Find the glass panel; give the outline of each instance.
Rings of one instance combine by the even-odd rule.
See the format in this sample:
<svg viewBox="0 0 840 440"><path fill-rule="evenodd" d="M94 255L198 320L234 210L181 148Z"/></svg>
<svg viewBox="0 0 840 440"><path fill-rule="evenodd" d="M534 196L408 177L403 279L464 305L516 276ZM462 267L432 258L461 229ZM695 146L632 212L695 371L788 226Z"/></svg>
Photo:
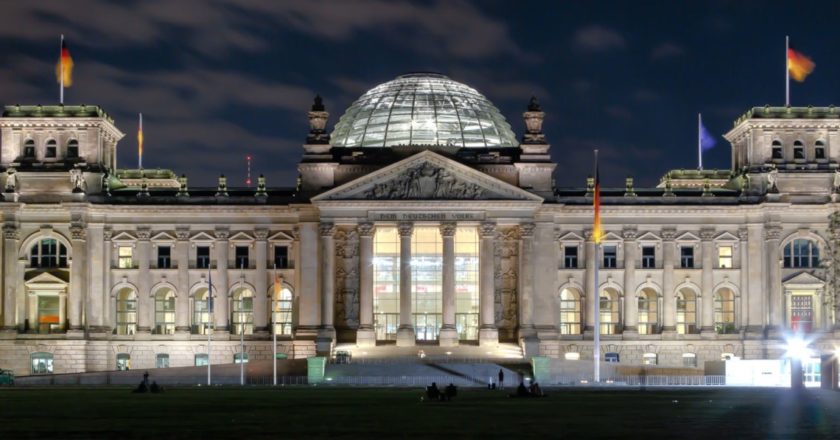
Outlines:
<svg viewBox="0 0 840 440"><path fill-rule="evenodd" d="M137 306L136 295L134 291L129 289L122 289L117 295L117 300L116 307L117 311L116 322L118 335L134 335L136 332L137 316Z"/></svg>
<svg viewBox="0 0 840 440"><path fill-rule="evenodd" d="M156 368L168 368L170 364L169 363L169 355L167 354L158 354L156 357Z"/></svg>
<svg viewBox="0 0 840 440"><path fill-rule="evenodd" d="M31 374L52 374L54 371L53 355L49 353L38 352L31 355Z"/></svg>
<svg viewBox="0 0 840 440"><path fill-rule="evenodd" d="M273 314L274 330L277 335L292 335L292 318L293 296L292 292L287 288L284 287L280 289L275 289L274 296L274 307Z"/></svg>
<svg viewBox="0 0 840 440"><path fill-rule="evenodd" d="M411 266L412 278L411 282L412 298L412 312L415 316L415 320L422 316L428 316L417 321L424 327L420 328L415 327L416 338L436 339L440 321L435 317L442 312L442 239L438 227L415 227L412 233L411 254Z"/></svg>
<svg viewBox="0 0 840 440"><path fill-rule="evenodd" d="M580 334L581 300L578 292L566 289L561 292L560 303L560 330L561 334Z"/></svg>
<svg viewBox="0 0 840 440"><path fill-rule="evenodd" d="M60 299L58 295L40 295L37 297L38 311L38 333L55 333L63 331L63 323L61 322Z"/></svg>
<svg viewBox="0 0 840 440"><path fill-rule="evenodd" d="M602 334L616 334L617 332L619 321L619 303L617 293L604 291L600 295L600 326Z"/></svg>
<svg viewBox="0 0 840 440"><path fill-rule="evenodd" d="M638 302L638 334L654 334L657 330L657 297L655 292L645 290L640 295Z"/></svg>
<svg viewBox="0 0 840 440"><path fill-rule="evenodd" d="M696 298L694 292L680 291L677 295L677 306L676 329L678 334L687 334L696 333Z"/></svg>
<svg viewBox="0 0 840 440"><path fill-rule="evenodd" d="M130 355L126 353L118 353L116 360L116 367L118 371L127 371L131 369Z"/></svg>
<svg viewBox="0 0 840 440"><path fill-rule="evenodd" d="M191 332L194 334L206 335L210 330L212 316L209 310L208 303L208 288L202 288L195 292L193 303L193 316Z"/></svg>
<svg viewBox="0 0 840 440"><path fill-rule="evenodd" d="M375 328L378 340L395 339L398 324L399 310L399 289L400 275L399 238L397 229L393 227L381 227L377 226L374 238L374 296L373 300Z"/></svg>
<svg viewBox="0 0 840 440"><path fill-rule="evenodd" d="M810 333L813 327L813 295L792 295L791 298L790 327L795 332Z"/></svg>
<svg viewBox="0 0 840 440"><path fill-rule="evenodd" d="M207 366L209 362L209 358L207 354L196 354L194 360L194 365L197 366Z"/></svg>
<svg viewBox="0 0 840 440"><path fill-rule="evenodd" d="M233 297L232 324L232 333L238 335L243 332L247 335L253 334L253 293L247 289L240 289L235 292Z"/></svg>

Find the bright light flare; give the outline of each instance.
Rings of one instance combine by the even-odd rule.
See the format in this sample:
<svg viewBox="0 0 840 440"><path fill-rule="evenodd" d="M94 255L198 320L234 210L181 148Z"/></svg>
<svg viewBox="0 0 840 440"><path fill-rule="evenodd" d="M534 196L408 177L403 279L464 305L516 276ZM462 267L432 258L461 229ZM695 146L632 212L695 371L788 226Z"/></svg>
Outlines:
<svg viewBox="0 0 840 440"><path fill-rule="evenodd" d="M789 358L801 360L807 359L811 357L812 351L808 347L810 341L806 340L799 335L794 335L786 338L786 351L785 356Z"/></svg>

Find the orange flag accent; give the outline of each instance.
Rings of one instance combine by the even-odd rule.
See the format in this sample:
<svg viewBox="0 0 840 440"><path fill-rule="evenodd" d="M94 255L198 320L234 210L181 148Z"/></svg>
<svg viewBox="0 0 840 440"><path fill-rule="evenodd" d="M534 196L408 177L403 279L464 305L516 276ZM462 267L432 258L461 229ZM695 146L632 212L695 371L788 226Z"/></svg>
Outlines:
<svg viewBox="0 0 840 440"><path fill-rule="evenodd" d="M74 65L73 60L67 47L66 43L63 39L62 42L60 57L56 66L56 78L58 83L62 83L62 78L63 78L63 87L70 87L72 84L72 72Z"/></svg>
<svg viewBox="0 0 840 440"><path fill-rule="evenodd" d="M788 49L788 67L791 77L798 82L803 82L808 75L814 71L815 63L808 57L792 49Z"/></svg>

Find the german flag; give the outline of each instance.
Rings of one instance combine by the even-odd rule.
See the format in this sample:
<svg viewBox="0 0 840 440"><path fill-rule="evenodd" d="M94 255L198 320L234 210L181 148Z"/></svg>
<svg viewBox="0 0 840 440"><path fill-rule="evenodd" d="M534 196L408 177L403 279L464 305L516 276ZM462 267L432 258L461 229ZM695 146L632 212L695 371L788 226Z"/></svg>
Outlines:
<svg viewBox="0 0 840 440"><path fill-rule="evenodd" d="M792 49L788 48L787 55L788 67L791 77L798 82L803 82L808 75L814 71L815 63L810 58L803 54Z"/></svg>
<svg viewBox="0 0 840 440"><path fill-rule="evenodd" d="M594 217L592 235L594 243L599 244L602 238L602 233L600 213L600 185L598 161L598 151L595 149L595 163L594 186L593 208L594 212Z"/></svg>
<svg viewBox="0 0 840 440"><path fill-rule="evenodd" d="M56 74L57 82L63 85L63 87L70 87L72 84L72 79L73 61L66 43L62 36L60 57L56 66Z"/></svg>

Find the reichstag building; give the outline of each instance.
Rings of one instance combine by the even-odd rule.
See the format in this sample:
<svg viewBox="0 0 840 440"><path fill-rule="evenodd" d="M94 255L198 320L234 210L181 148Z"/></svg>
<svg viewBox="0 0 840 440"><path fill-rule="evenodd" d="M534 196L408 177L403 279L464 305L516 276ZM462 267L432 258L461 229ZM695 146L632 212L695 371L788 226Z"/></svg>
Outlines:
<svg viewBox="0 0 840 440"><path fill-rule="evenodd" d="M771 359L782 356L785 335L792 331L809 332L818 350L833 351L835 319L820 262L827 253L827 225L840 189L840 113L836 108L756 107L741 115L725 136L732 148L730 170L666 170L657 187L640 188L628 177L625 187L602 189L603 241L598 254L591 239L594 183L576 188L555 187L552 176L557 167L542 129L544 112L533 98L523 114L526 132L517 137L498 109L476 90L440 74L407 74L372 88L353 103L333 125L319 97L308 112L309 132L303 143L297 184L286 188L267 187L262 177L255 188L229 188L223 176L216 187L190 188L187 178L166 170L118 169L116 149L124 134L99 106L6 106L0 119L2 211L2 329L0 333L0 368L12 368L20 375L202 365L208 362L208 332L212 332L211 363L234 363L243 336L248 360L270 359L275 334L281 352L296 358L329 354L338 348L384 354L428 347L454 353L505 348L521 355L591 360L596 306L599 302L602 352L607 359L635 365L694 366L722 358ZM599 285L595 286L595 265L600 265Z"/></svg>

